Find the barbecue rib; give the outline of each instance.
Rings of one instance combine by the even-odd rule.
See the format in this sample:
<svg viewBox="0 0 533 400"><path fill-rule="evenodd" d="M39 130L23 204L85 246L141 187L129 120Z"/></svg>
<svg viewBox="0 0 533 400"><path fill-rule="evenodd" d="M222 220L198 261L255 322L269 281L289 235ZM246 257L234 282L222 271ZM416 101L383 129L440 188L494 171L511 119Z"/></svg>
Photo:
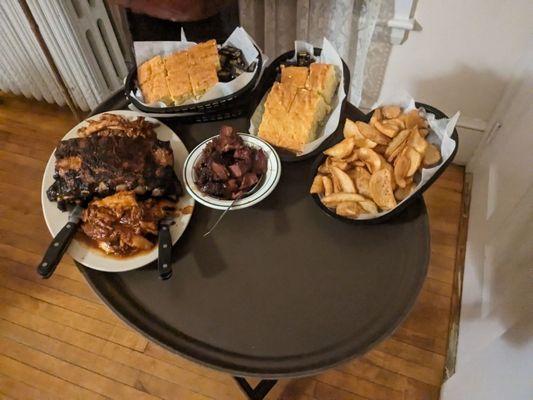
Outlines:
<svg viewBox="0 0 533 400"><path fill-rule="evenodd" d="M160 141L154 138L121 136L89 135L90 136L61 141L55 152L56 160L54 183L47 191L47 195L50 201L57 201L59 209L64 210L68 204L80 203L85 204L95 196L104 197L119 191L132 190L139 195L159 197L164 196L176 197L181 195L182 191L181 185L173 170L173 153L169 142Z"/></svg>

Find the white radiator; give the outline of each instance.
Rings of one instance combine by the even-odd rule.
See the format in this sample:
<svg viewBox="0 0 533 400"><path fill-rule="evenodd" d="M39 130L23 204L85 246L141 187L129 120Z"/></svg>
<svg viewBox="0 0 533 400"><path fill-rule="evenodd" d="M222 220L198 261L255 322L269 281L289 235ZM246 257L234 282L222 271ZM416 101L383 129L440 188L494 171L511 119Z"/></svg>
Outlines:
<svg viewBox="0 0 533 400"><path fill-rule="evenodd" d="M39 27L44 40L74 101L81 110L87 111L93 108L109 94L120 87L128 71L104 4L102 0L26 0ZM65 100L17 0L1 0L0 5L0 35L4 39L0 41L0 50L4 56L0 57L0 90L7 91L63 105Z"/></svg>

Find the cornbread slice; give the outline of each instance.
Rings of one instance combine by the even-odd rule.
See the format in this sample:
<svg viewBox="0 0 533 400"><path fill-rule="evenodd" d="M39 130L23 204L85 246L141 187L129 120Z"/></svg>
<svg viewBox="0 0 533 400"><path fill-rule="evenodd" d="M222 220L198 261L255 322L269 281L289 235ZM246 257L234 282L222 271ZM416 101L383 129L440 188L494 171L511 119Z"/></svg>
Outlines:
<svg viewBox="0 0 533 400"><path fill-rule="evenodd" d="M306 84L306 88L318 92L324 99L326 103L330 104L338 84L338 80L336 75L334 66L332 64L312 63L309 68L309 76Z"/></svg>
<svg viewBox="0 0 533 400"><path fill-rule="evenodd" d="M189 58L189 65L199 65L203 64L207 65L211 65L215 67L216 71L220 70L221 67L216 42L214 39L204 42L198 44L192 47L187 51Z"/></svg>
<svg viewBox="0 0 533 400"><path fill-rule="evenodd" d="M289 115L294 115L300 118L312 121L313 124L318 124L325 118L326 114L330 111L330 107L318 93L307 89L299 89L289 111Z"/></svg>
<svg viewBox="0 0 533 400"><path fill-rule="evenodd" d="M272 110L267 108L264 113L258 130L258 136L277 147L288 148L285 139L285 135L289 126L289 121L288 112L281 110Z"/></svg>
<svg viewBox="0 0 533 400"><path fill-rule="evenodd" d="M176 52L171 54L167 56L163 59L165 68L168 74L173 73L182 73L187 71L188 67L188 57L186 51L182 51L180 52Z"/></svg>
<svg viewBox="0 0 533 400"><path fill-rule="evenodd" d="M192 86L191 85L188 72L188 58L186 52L176 52L164 58L164 63L167 73L166 77L167 83L170 93L175 105L180 105L193 96Z"/></svg>
<svg viewBox="0 0 533 400"><path fill-rule="evenodd" d="M181 74L169 75L168 74L166 78L169 91L173 101L175 105L180 105L193 96L192 86L191 85L187 71Z"/></svg>
<svg viewBox="0 0 533 400"><path fill-rule="evenodd" d="M305 87L308 78L309 70L307 67L289 66L281 66L281 83L286 84L290 84L296 86L297 88L301 88Z"/></svg>
<svg viewBox="0 0 533 400"><path fill-rule="evenodd" d="M289 111L289 120L292 125L288 134L292 148L302 149L303 145L316 139L316 133L320 124L324 119L330 108L325 102L323 98L316 92L305 89L299 89Z"/></svg>
<svg viewBox="0 0 533 400"><path fill-rule="evenodd" d="M265 108L267 109L288 112L298 90L296 86L292 85L281 84L277 82L275 82L270 91L265 102Z"/></svg>
<svg viewBox="0 0 533 400"><path fill-rule="evenodd" d="M189 66L189 78L193 93L196 98L200 97L210 88L218 83L218 77L215 68L211 67L206 69L205 66L199 65L194 66Z"/></svg>
<svg viewBox="0 0 533 400"><path fill-rule="evenodd" d="M138 77L139 85L146 103L153 103L159 101L161 101L168 105L173 103L166 81L166 73L162 57L156 56L141 65L141 70L140 77Z"/></svg>
<svg viewBox="0 0 533 400"><path fill-rule="evenodd" d="M151 70L152 70L150 60L146 62L145 62L138 67L137 73L137 77L139 84L143 84L149 80L150 80L151 76Z"/></svg>
<svg viewBox="0 0 533 400"><path fill-rule="evenodd" d="M165 75L159 74L152 77L152 79L141 86L145 102L149 104L154 103L160 101L168 105L173 105L173 100L168 87Z"/></svg>

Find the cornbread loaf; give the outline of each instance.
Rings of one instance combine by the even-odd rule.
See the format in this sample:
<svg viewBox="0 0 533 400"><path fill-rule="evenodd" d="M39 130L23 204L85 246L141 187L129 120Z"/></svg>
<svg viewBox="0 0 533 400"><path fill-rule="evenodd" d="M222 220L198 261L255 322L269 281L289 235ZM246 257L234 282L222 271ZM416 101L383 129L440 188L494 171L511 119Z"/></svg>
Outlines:
<svg viewBox="0 0 533 400"><path fill-rule="evenodd" d="M317 131L331 109L330 105L338 83L334 66L330 64L313 63L309 68L290 66L281 68L281 82L275 82L266 99L264 113L258 131L259 136L277 147L284 148L297 153L302 151L306 144L316 139Z"/></svg>
<svg viewBox="0 0 533 400"><path fill-rule="evenodd" d="M141 65L138 69L138 83L146 103L152 103L160 101L168 105L179 105L194 97L198 99L208 90L218 83L217 71L221 68L215 39L195 45L185 51L173 53L165 57L155 56Z"/></svg>

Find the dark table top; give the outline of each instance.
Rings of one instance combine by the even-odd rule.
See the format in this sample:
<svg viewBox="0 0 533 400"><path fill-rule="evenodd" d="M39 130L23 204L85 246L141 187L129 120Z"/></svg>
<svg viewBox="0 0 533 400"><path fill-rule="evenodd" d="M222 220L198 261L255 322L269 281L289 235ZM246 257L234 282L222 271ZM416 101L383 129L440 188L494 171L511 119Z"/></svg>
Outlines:
<svg viewBox="0 0 533 400"><path fill-rule="evenodd" d="M284 377L307 375L326 369L364 352L392 333L412 307L424 280L429 259L429 233L426 209L421 196L400 214L385 223L376 225L353 225L334 219L320 210L308 193L310 170L314 157L304 161L283 164L280 184L269 197L254 207L229 213L209 238L201 237L221 213L197 204L187 231L174 247L173 277L167 281L159 281L155 265L124 273L104 273L79 266L88 281L105 302L128 323L158 343L197 362L241 376ZM165 118L164 123L172 127L190 151L201 141L216 134L221 124L229 124L244 131L248 128L248 119L187 125ZM121 93L95 112L124 107ZM356 107L349 106L347 112L351 119L365 117Z"/></svg>

